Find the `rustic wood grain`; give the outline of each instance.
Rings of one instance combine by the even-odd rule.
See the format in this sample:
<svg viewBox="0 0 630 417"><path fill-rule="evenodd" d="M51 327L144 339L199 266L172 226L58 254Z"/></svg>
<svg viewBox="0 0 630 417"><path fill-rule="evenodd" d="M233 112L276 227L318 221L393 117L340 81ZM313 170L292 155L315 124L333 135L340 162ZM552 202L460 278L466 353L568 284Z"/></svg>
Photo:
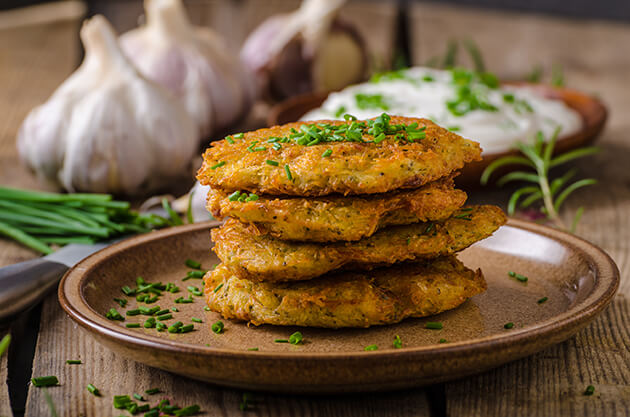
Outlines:
<svg viewBox="0 0 630 417"><path fill-rule="evenodd" d="M598 244L616 260L622 273L621 291L609 310L573 339L533 356L475 377L444 385L447 413L451 416L474 415L555 416L630 415L629 331L630 313L630 285L628 260L630 252L630 172L627 168L630 152L625 133L630 131L630 96L626 92L624 76L630 73L630 57L619 50L630 41L630 28L618 24L545 18L420 4L411 8L414 62L420 63L445 49L445 39L473 36L484 52L489 67L505 78L519 78L540 61L548 72L554 62L562 64L568 85L600 94L611 110L610 122L601 140L603 153L577 165L581 171L600 180L599 185L580 191L565 204L567 219L582 204L586 209L578 234ZM256 395L255 409L245 415L239 411L242 392L208 386L125 360L102 348L62 314L53 295L45 302L34 368L34 375L54 374L59 376L62 386L49 389L61 416L86 416L118 415L111 406L111 396L158 386L178 404L200 403L206 415L315 416L393 416L428 415L428 400L423 390L329 398L273 395ZM74 30L65 23L4 31L0 33L0 150L0 184L34 188L42 188L16 159L15 135L22 120L31 107L43 101L73 68L77 45ZM199 7L196 17L214 27L233 30L230 40L236 44L242 42L245 33L233 23L241 7L253 7L255 0L234 2L219 11L208 9L200 0L188 2L189 7ZM34 253L0 238L0 266L34 257ZM41 390L30 388L27 416L49 416ZM379 27L394 23L377 21L379 3L372 2L364 9L375 15L363 29L379 38L390 32ZM7 415L6 362L6 356L0 359L0 415ZM480 192L476 199L505 202L510 190ZM275 9L265 5L264 10L250 12L246 19L251 27ZM86 383L93 383L103 391L103 398L92 397L85 389ZM580 395L588 383L596 386L596 394L590 398ZM268 3L291 9L295 1L274 0ZM64 360L78 358L86 364L70 367Z"/></svg>
<svg viewBox="0 0 630 417"><path fill-rule="evenodd" d="M522 416L581 416L630 416L630 270L628 265L630 226L627 213L630 206L630 171L626 168L630 157L630 145L626 139L630 124L626 114L630 107L630 97L622 86L630 69L630 57L618 53L618 47L630 42L630 26L592 21L555 19L533 15L493 12L462 8L454 9L432 4L418 4L412 8L413 48L414 62L419 65L436 55L443 54L447 39L474 39L483 53L488 67L505 79L518 79L538 64L542 64L548 81L552 65L562 65L567 85L600 96L610 109L609 123L599 142L602 153L576 165L584 176L599 179L599 184L578 192L565 203L564 219L569 222L578 207L585 206L585 213L576 233L598 245L612 256L620 268L622 280L619 292L610 308L577 336L564 343L527 358L474 377L445 385L448 415L454 417L499 415ZM595 396L582 396L585 387L592 384L596 387ZM493 196L505 199L504 192L495 192Z"/></svg>
<svg viewBox="0 0 630 417"><path fill-rule="evenodd" d="M8 360L8 352L5 352L0 358L0 417L12 417L13 415L11 408L9 399L8 376L7 368ZM0 326L0 340L7 334L9 333L9 328L5 326Z"/></svg>
<svg viewBox="0 0 630 417"><path fill-rule="evenodd" d="M240 408L243 391L221 388L194 381L125 359L100 346L63 313L56 298L52 295L44 303L38 343L33 370L33 376L57 375L60 380L60 386L49 389L59 416L108 416L122 414L112 406L113 395L143 394L153 405L162 398L169 398L171 403L183 406L197 404L201 406L204 416L244 416ZM291 396L259 393L251 394L253 399L251 410L246 415L282 417L287 416L394 416L427 415L428 403L423 390L411 390L384 394L346 395L337 397ZM31 388L27 402L26 416L43 416L48 414L48 408L41 389ZM86 387L91 382L103 393L100 398L87 393ZM145 395L143 390L158 387L163 393L151 396ZM79 359L83 361L83 365L68 365L64 362L69 359ZM300 372L296 369L287 371Z"/></svg>

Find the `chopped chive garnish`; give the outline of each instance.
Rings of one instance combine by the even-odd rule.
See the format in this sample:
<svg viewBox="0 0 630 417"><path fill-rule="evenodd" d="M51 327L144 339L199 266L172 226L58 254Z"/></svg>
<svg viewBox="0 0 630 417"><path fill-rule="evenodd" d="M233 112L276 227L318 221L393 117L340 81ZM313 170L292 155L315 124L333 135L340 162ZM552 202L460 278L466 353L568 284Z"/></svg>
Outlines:
<svg viewBox="0 0 630 417"><path fill-rule="evenodd" d="M114 298L114 302L115 301L123 308L127 305L127 301L126 299Z"/></svg>
<svg viewBox="0 0 630 417"><path fill-rule="evenodd" d="M159 393L160 391L160 389L158 388L153 388L145 391L145 393L149 395L153 395Z"/></svg>
<svg viewBox="0 0 630 417"><path fill-rule="evenodd" d="M31 378L32 385L36 387L44 387L55 386L59 384L58 378L55 376L45 376L41 377L37 377Z"/></svg>
<svg viewBox="0 0 630 417"><path fill-rule="evenodd" d="M155 328L156 324L156 322L155 318L151 317L150 317L143 323L144 328Z"/></svg>
<svg viewBox="0 0 630 417"><path fill-rule="evenodd" d="M288 163L287 165L286 163L284 167L287 178L291 181L293 180L293 179Z"/></svg>
<svg viewBox="0 0 630 417"><path fill-rule="evenodd" d="M156 325L156 327L157 331L161 332L167 329L168 326L165 324L161 322L157 322Z"/></svg>
<svg viewBox="0 0 630 417"><path fill-rule="evenodd" d="M595 390L595 387L593 385L589 385L584 392L584 395L589 396L593 395Z"/></svg>
<svg viewBox="0 0 630 417"><path fill-rule="evenodd" d="M203 307L204 311L211 311L211 309L207 306L205 306Z"/></svg>
<svg viewBox="0 0 630 417"><path fill-rule="evenodd" d="M218 321L213 324L212 323L211 329L215 334L219 334L223 332L224 328L224 325L222 321Z"/></svg>
<svg viewBox="0 0 630 417"><path fill-rule="evenodd" d="M393 342L393 347L397 349L403 348L402 347L402 343L401 339L399 335L395 335Z"/></svg>
<svg viewBox="0 0 630 417"><path fill-rule="evenodd" d="M127 395L115 395L113 399L113 404L114 408L119 409L124 409L126 408L128 404L132 403L132 402L131 398Z"/></svg>
<svg viewBox="0 0 630 417"><path fill-rule="evenodd" d="M127 316L135 316L141 314L141 311L138 309L131 309L133 310L128 310L126 313Z"/></svg>
<svg viewBox="0 0 630 417"><path fill-rule="evenodd" d="M66 364L73 365L83 364L81 360L68 360L67 359Z"/></svg>
<svg viewBox="0 0 630 417"><path fill-rule="evenodd" d="M378 346L374 344L372 345L367 346L363 349L366 351L374 351L378 350Z"/></svg>
<svg viewBox="0 0 630 417"><path fill-rule="evenodd" d="M245 202L256 201L260 198L259 197L258 195L254 193L250 193L248 197L244 200Z"/></svg>
<svg viewBox="0 0 630 417"><path fill-rule="evenodd" d="M184 324L180 321L175 322L175 323L168 327L168 329L167 329L169 333L177 333L179 330L183 325Z"/></svg>
<svg viewBox="0 0 630 417"><path fill-rule="evenodd" d="M274 343L289 343L289 340L287 339L276 339L275 338Z"/></svg>
<svg viewBox="0 0 630 417"><path fill-rule="evenodd" d="M168 309L165 309L161 310L155 313L156 316L159 316L169 313L169 310Z"/></svg>
<svg viewBox="0 0 630 417"><path fill-rule="evenodd" d="M225 161L221 161L216 164L210 167L210 169L214 170L225 165L226 163Z"/></svg>
<svg viewBox="0 0 630 417"><path fill-rule="evenodd" d="M124 326L126 326L126 328L139 328L141 327L140 323L128 323Z"/></svg>
<svg viewBox="0 0 630 417"><path fill-rule="evenodd" d="M111 308L106 314L106 318L113 320L123 321L125 319L124 318L115 308Z"/></svg>
<svg viewBox="0 0 630 417"><path fill-rule="evenodd" d="M191 321L198 323L202 323L203 322L202 319L196 318L197 317L193 317L192 316Z"/></svg>
<svg viewBox="0 0 630 417"><path fill-rule="evenodd" d="M228 196L228 200L230 201L234 201L238 200L238 199L240 195L240 191L237 190Z"/></svg>
<svg viewBox="0 0 630 417"><path fill-rule="evenodd" d="M136 400L141 401L145 401L144 396L143 398L140 394L134 393L133 396Z"/></svg>
<svg viewBox="0 0 630 417"><path fill-rule="evenodd" d="M270 160L266 160L266 163L269 165L273 166L277 166L280 164L276 161Z"/></svg>
<svg viewBox="0 0 630 417"><path fill-rule="evenodd" d="M439 343L447 343L447 340L443 338L441 338L440 340L439 338Z"/></svg>
<svg viewBox="0 0 630 417"><path fill-rule="evenodd" d="M322 157L328 157L332 155L332 149L327 149L327 150L323 152Z"/></svg>
<svg viewBox="0 0 630 417"><path fill-rule="evenodd" d="M165 314L158 316L157 315L157 320L162 321L168 320L173 318L172 314L168 313L169 314Z"/></svg>
<svg viewBox="0 0 630 417"><path fill-rule="evenodd" d="M232 144L236 143L235 142L231 136L228 136L225 138L228 143Z"/></svg>
<svg viewBox="0 0 630 417"><path fill-rule="evenodd" d="M179 310L175 307L173 307L172 306L171 311L175 312L179 312Z"/></svg>
<svg viewBox="0 0 630 417"><path fill-rule="evenodd" d="M540 299L536 302L539 304L545 303L548 299L548 297L544 297Z"/></svg>
<svg viewBox="0 0 630 417"><path fill-rule="evenodd" d="M443 324L440 322L429 322L425 323L425 328L434 330L438 330L443 329Z"/></svg>
<svg viewBox="0 0 630 417"><path fill-rule="evenodd" d="M96 396L101 396L101 395L98 389L92 384L88 384L87 386L87 390L92 394Z"/></svg>
<svg viewBox="0 0 630 417"><path fill-rule="evenodd" d="M452 218L459 219L470 221L472 220L471 214L461 214L453 216L454 217Z"/></svg>
<svg viewBox="0 0 630 417"><path fill-rule="evenodd" d="M180 328L179 329L179 333L187 333L195 329L193 324L187 324L189 325L185 325Z"/></svg>
<svg viewBox="0 0 630 417"><path fill-rule="evenodd" d="M192 416L196 414L201 410L200 406L195 404L187 407L176 410L173 411L174 416L177 417L183 417Z"/></svg>
<svg viewBox="0 0 630 417"><path fill-rule="evenodd" d="M254 348L249 348L246 350L251 351L257 351L260 349L257 347L252 347Z"/></svg>
<svg viewBox="0 0 630 417"><path fill-rule="evenodd" d="M190 259L186 259L185 264L187 266L194 269L200 269L201 267L201 263L197 261Z"/></svg>
<svg viewBox="0 0 630 417"><path fill-rule="evenodd" d="M213 291L215 293L221 289L223 287L224 283L219 283L221 284L217 285Z"/></svg>
<svg viewBox="0 0 630 417"><path fill-rule="evenodd" d="M235 138L240 139L244 137L244 133L238 133L233 135L234 137Z"/></svg>
<svg viewBox="0 0 630 417"><path fill-rule="evenodd" d="M138 310L144 315L149 315L150 317L162 309L158 306L155 306L150 308L142 306L140 306Z"/></svg>
<svg viewBox="0 0 630 417"><path fill-rule="evenodd" d="M6 334L0 341L0 357L7 351L11 341L11 336L10 334Z"/></svg>
<svg viewBox="0 0 630 417"><path fill-rule="evenodd" d="M206 271L200 270L197 270L193 271L188 271L187 273L187 277L194 278L203 278L203 276L208 272Z"/></svg>
<svg viewBox="0 0 630 417"><path fill-rule="evenodd" d="M288 339L290 344L296 345L302 342L303 338L303 336L301 332L298 331L290 335L289 339Z"/></svg>
<svg viewBox="0 0 630 417"><path fill-rule="evenodd" d="M521 282L527 282L529 278L521 274L513 272L514 271L509 271L508 274L510 277L514 277L515 278Z"/></svg>
<svg viewBox="0 0 630 417"><path fill-rule="evenodd" d="M132 289L128 286L123 286L121 289L124 294L130 296L134 296L136 293L136 291Z"/></svg>
<svg viewBox="0 0 630 417"><path fill-rule="evenodd" d="M504 325L505 330L506 329L512 329L514 327L514 323L513 322L509 322Z"/></svg>

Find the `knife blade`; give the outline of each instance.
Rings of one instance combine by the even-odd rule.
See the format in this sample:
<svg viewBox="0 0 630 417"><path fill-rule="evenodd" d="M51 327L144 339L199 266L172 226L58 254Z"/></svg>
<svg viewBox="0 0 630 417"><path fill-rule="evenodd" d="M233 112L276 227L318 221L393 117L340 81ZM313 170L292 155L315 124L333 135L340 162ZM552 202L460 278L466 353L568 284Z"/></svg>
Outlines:
<svg viewBox="0 0 630 417"><path fill-rule="evenodd" d="M69 244L49 255L0 268L0 321L5 321L35 305L44 298L46 294L54 288L67 270L88 256L122 239L116 239L89 245L77 244Z"/></svg>

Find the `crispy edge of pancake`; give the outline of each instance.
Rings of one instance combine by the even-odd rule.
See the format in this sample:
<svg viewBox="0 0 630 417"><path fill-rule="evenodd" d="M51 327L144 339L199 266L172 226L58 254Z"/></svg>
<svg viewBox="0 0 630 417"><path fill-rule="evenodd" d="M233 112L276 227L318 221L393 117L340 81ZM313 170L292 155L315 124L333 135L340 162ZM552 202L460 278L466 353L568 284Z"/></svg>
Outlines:
<svg viewBox="0 0 630 417"><path fill-rule="evenodd" d="M323 143L305 147L294 143L284 143L278 151L265 141L270 137L287 136L292 128L299 129L301 125L315 123L346 124L350 122L325 120L293 123L245 133L242 139L232 139L233 143L223 140L213 142L203 155L204 161L196 176L202 184L222 189L228 192L243 191L273 195L321 196L336 193L347 195L383 193L401 188L407 189L416 188L461 169L468 162L481 160L481 149L478 143L464 138L425 119L391 116L391 124L416 124L425 128L426 138L410 143L399 143L390 139L377 143L362 143L345 141ZM252 152L248 149L255 140L264 150ZM329 149L333 153L325 158L321 155ZM290 168L291 179L285 171L285 164ZM269 165L266 160L276 161L278 166Z"/></svg>
<svg viewBox="0 0 630 417"><path fill-rule="evenodd" d="M304 282L286 283L262 283L239 278L222 264L213 271L208 272L204 278L204 291L209 308L226 318L246 321L252 324L292 325L330 328L353 327L364 327L397 323L408 317L424 317L456 308L469 298L486 290L486 283L480 270L474 271L466 267L454 257L446 257L427 262L407 264L364 272L340 272Z"/></svg>
<svg viewBox="0 0 630 417"><path fill-rule="evenodd" d="M221 227L212 230L212 239L215 244L214 251L224 264L237 276L256 281L294 281L310 279L340 268L355 269L367 269L412 260L451 255L466 248L472 244L489 236L506 222L506 217L502 210L495 206L473 206L462 209L443 223L419 223L403 226L393 226L380 230L370 237L354 242L340 242L327 244L290 242L280 240L268 235L258 235L248 226L231 218Z"/></svg>
<svg viewBox="0 0 630 417"><path fill-rule="evenodd" d="M312 198L260 197L256 200L247 202L231 201L227 192L213 188L208 192L207 207L215 218L222 220L227 216L255 226L252 230L260 234L268 234L282 240L308 241L313 242L354 241L373 235L377 230L388 226L409 224L430 221L444 221L466 202L466 192L454 188L453 179L449 177L413 190L369 196L335 196Z"/></svg>

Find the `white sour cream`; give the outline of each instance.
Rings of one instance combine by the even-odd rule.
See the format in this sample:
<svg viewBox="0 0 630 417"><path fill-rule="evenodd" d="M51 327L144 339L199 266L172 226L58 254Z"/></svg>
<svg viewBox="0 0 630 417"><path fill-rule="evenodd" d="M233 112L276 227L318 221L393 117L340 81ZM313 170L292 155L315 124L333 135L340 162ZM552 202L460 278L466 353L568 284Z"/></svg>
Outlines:
<svg viewBox="0 0 630 417"><path fill-rule="evenodd" d="M448 109L447 103L460 97L457 86L453 81L453 72L449 70L438 70L420 67L415 67L394 73L394 77L382 77L379 81L353 85L339 92L331 93L321 107L306 114L301 120L334 119L343 119L343 114L348 113L362 119L374 117L384 112L393 115L429 118L439 125L452 130L465 137L479 142L485 153L497 153L513 149L516 142L530 142L540 130L548 140L559 126L561 137L575 133L583 126L581 116L562 101L546 98L530 88L521 86L502 86L498 88L491 88L477 80L467 84L477 96L496 110L475 109L458 116ZM356 94L367 96L367 103L361 103Z"/></svg>

